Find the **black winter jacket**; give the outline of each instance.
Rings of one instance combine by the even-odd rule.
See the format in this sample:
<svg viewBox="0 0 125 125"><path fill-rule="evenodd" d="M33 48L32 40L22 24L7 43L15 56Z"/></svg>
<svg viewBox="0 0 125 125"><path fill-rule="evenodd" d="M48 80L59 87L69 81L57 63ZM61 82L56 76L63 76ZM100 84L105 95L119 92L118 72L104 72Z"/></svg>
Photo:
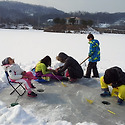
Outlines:
<svg viewBox="0 0 125 125"><path fill-rule="evenodd" d="M66 57L68 58L66 58L64 66L58 71L60 73L66 70L67 69L68 69L69 75L71 78L82 78L83 76L83 72L82 68L78 62L73 58L69 56Z"/></svg>

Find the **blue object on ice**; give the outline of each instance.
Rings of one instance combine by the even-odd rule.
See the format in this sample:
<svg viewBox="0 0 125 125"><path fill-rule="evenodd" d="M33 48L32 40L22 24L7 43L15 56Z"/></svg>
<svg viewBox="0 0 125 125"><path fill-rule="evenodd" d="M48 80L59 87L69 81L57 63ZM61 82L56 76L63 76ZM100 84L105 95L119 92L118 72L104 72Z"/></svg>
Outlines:
<svg viewBox="0 0 125 125"><path fill-rule="evenodd" d="M118 105L122 105L123 104L123 100L119 98L118 97L118 102L117 100Z"/></svg>
<svg viewBox="0 0 125 125"><path fill-rule="evenodd" d="M101 94L99 95L102 97L110 97L111 95L109 91L105 91Z"/></svg>
<svg viewBox="0 0 125 125"><path fill-rule="evenodd" d="M34 81L40 82L38 83L42 83L45 82L43 83L47 82L49 82L43 79L37 79Z"/></svg>

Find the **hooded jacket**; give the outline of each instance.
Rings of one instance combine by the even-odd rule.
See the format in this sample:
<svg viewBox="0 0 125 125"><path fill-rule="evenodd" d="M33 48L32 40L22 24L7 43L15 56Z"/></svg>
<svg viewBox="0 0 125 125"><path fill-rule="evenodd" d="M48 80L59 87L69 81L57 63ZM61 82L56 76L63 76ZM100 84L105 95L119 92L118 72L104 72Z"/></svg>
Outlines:
<svg viewBox="0 0 125 125"><path fill-rule="evenodd" d="M112 87L116 88L117 87L122 86L120 85L125 85L125 72L123 72L121 68L117 67L114 67L110 68L105 71L104 77L104 81L107 85L108 84L112 83Z"/></svg>
<svg viewBox="0 0 125 125"><path fill-rule="evenodd" d="M94 40L89 41L90 46L89 49L89 55L90 59L89 57L89 62L95 62L100 61L100 52L99 41L94 39Z"/></svg>
<svg viewBox="0 0 125 125"><path fill-rule="evenodd" d="M50 71L49 71L44 63L38 62L40 63L37 63L35 70L35 72L40 72L44 75L50 73Z"/></svg>
<svg viewBox="0 0 125 125"><path fill-rule="evenodd" d="M83 72L82 68L78 62L73 58L69 56L64 53L60 53L58 56L64 60L65 60L64 66L57 72L60 73L61 73L67 69L68 69L69 74L71 78L82 78L83 76Z"/></svg>
<svg viewBox="0 0 125 125"><path fill-rule="evenodd" d="M10 79L15 80L21 79L22 77L21 73L25 71L19 67L21 66L18 66L20 65L13 63L15 64L9 65L10 64L6 65L3 65L4 70L8 72Z"/></svg>

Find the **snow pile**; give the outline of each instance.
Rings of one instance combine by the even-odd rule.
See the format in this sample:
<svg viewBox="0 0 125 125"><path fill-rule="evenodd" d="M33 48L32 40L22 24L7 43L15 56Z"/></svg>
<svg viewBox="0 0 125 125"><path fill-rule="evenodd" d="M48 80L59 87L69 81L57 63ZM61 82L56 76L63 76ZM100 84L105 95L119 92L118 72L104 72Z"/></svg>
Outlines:
<svg viewBox="0 0 125 125"><path fill-rule="evenodd" d="M14 125L18 124L22 125L20 124L29 124L29 120L31 125L31 123L36 123L37 121L35 118L28 114L22 109L20 105L14 106L16 107L7 108L4 103L0 101L0 124L11 125L16 124Z"/></svg>
<svg viewBox="0 0 125 125"><path fill-rule="evenodd" d="M60 121L52 123L46 123L46 124L39 119L35 118L35 116L31 116L33 115L27 113L27 112L23 110L21 106L19 105L13 107L7 108L4 103L0 101L0 124L7 125L18 125L16 124L21 125L29 125L33 124L38 125L58 125L58 124L62 125L60 124L65 125L70 125L72 124L65 121Z"/></svg>
<svg viewBox="0 0 125 125"><path fill-rule="evenodd" d="M37 125L73 125L69 122L65 121L58 120L60 121L51 122L48 122L41 118L37 118L31 114L29 114L25 111L24 111L20 105L19 105L12 107L7 108L4 103L0 101L0 124L3 125L18 125L16 124L21 125L34 125L32 124ZM79 123L75 125L98 125L94 123L89 123L85 122L83 123Z"/></svg>

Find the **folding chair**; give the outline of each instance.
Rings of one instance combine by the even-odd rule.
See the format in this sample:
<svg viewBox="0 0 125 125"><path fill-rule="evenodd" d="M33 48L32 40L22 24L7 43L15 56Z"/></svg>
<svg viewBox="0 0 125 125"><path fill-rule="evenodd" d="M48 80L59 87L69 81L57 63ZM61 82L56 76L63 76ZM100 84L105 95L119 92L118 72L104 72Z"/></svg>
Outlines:
<svg viewBox="0 0 125 125"><path fill-rule="evenodd" d="M15 92L16 92L20 95L18 96L22 96L26 91L27 90L23 87L22 83L18 82L13 82L9 79L9 75L7 71L5 71L5 72L8 82L14 90L10 93L10 95L14 93ZM24 90L22 94L21 95L17 89L20 87ZM18 85L19 86L15 87L11 84L13 83L17 83Z"/></svg>

